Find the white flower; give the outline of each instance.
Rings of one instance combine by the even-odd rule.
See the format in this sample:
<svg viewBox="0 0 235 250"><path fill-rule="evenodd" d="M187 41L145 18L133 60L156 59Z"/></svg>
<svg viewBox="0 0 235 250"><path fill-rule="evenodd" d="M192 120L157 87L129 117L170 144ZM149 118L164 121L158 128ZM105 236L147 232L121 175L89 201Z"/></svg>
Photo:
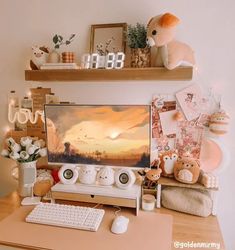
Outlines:
<svg viewBox="0 0 235 250"><path fill-rule="evenodd" d="M11 152L9 155L10 158L14 160L18 160L20 157L19 153L15 152Z"/></svg>
<svg viewBox="0 0 235 250"><path fill-rule="evenodd" d="M27 136L28 137L22 137L20 140L20 144L25 147L31 144L32 144L32 138Z"/></svg>
<svg viewBox="0 0 235 250"><path fill-rule="evenodd" d="M34 145L30 145L30 146L26 148L27 153L30 155L34 154L36 150L37 150L40 148Z"/></svg>
<svg viewBox="0 0 235 250"><path fill-rule="evenodd" d="M47 148L43 148L39 150L39 154L41 157L45 157L47 154Z"/></svg>
<svg viewBox="0 0 235 250"><path fill-rule="evenodd" d="M40 148L46 147L45 146L45 141L42 139L34 141L34 143L32 143Z"/></svg>
<svg viewBox="0 0 235 250"><path fill-rule="evenodd" d="M4 157L8 157L9 155L9 151L6 149L4 149L1 151L1 155Z"/></svg>
<svg viewBox="0 0 235 250"><path fill-rule="evenodd" d="M6 142L7 146L11 146L12 144L16 143L14 139L11 137L10 137L6 139Z"/></svg>
<svg viewBox="0 0 235 250"><path fill-rule="evenodd" d="M19 152L21 150L21 146L17 143L13 143L10 147L10 148L12 151L13 152Z"/></svg>
<svg viewBox="0 0 235 250"><path fill-rule="evenodd" d="M24 160L27 160L29 158L29 154L25 151L21 151L20 154L20 158Z"/></svg>

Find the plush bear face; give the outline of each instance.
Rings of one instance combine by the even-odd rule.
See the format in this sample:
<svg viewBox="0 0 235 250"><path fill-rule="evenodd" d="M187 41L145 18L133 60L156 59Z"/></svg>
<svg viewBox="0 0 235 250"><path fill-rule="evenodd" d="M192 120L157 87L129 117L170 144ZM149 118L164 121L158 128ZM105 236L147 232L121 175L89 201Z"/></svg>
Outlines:
<svg viewBox="0 0 235 250"><path fill-rule="evenodd" d="M187 157L180 159L175 163L174 170L174 175L175 179L183 183L193 184L196 183L199 177L200 172L200 168L198 162L195 160L191 158L185 158Z"/></svg>
<svg viewBox="0 0 235 250"><path fill-rule="evenodd" d="M174 173L174 165L178 158L178 154L174 151L167 151L159 154L160 166L160 167L162 170L162 175L166 177L173 177Z"/></svg>
<svg viewBox="0 0 235 250"><path fill-rule="evenodd" d="M160 47L165 45L172 41L175 35L175 30L176 26L179 22L179 19L173 15L169 13L165 13L167 14L157 16L152 18L149 22L147 30L147 42L151 47L153 46Z"/></svg>
<svg viewBox="0 0 235 250"><path fill-rule="evenodd" d="M146 174L147 179L154 182L158 180L160 177L162 171L159 167L159 169L153 169L149 170Z"/></svg>

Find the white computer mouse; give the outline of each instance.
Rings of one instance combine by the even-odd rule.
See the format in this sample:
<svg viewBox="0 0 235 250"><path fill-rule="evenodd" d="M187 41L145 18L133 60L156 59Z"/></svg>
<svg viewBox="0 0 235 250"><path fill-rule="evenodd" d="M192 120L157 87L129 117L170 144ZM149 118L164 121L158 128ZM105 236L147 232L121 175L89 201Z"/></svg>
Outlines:
<svg viewBox="0 0 235 250"><path fill-rule="evenodd" d="M111 231L116 234L121 234L126 232L128 227L129 221L129 219L127 217L123 216L116 216L116 217L113 221L111 228Z"/></svg>

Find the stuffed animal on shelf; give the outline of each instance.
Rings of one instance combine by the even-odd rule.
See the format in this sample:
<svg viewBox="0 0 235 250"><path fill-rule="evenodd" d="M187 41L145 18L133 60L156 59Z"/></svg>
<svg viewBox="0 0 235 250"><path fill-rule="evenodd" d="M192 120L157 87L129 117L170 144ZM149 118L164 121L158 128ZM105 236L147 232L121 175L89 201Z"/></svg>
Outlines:
<svg viewBox="0 0 235 250"><path fill-rule="evenodd" d="M149 21L147 31L147 41L148 45L152 47L155 46L158 50L157 55L156 62L154 66L162 66L164 65L167 69L171 70L181 65L184 66L191 66L195 65L195 60L193 50L186 44L181 42L174 39L175 35L176 27L180 20L177 17L170 13L165 13L165 14L154 17Z"/></svg>
<svg viewBox="0 0 235 250"><path fill-rule="evenodd" d="M147 189L155 189L157 185L157 183L161 175L162 171L160 168L156 168L158 169L145 169L144 173L140 173L138 172L139 174L143 176L144 175L143 187Z"/></svg>
<svg viewBox="0 0 235 250"><path fill-rule="evenodd" d="M162 175L166 177L174 177L174 166L178 158L178 155L176 151L169 150L159 154L159 165L162 170Z"/></svg>
<svg viewBox="0 0 235 250"><path fill-rule="evenodd" d="M209 130L213 133L217 135L223 135L227 133L228 131L229 122L230 118L226 112L222 110L217 112L216 112L211 115L209 123Z"/></svg>
<svg viewBox="0 0 235 250"><path fill-rule="evenodd" d="M184 157L178 159L174 166L174 175L175 179L182 183L193 184L197 182L200 174L200 167L198 161L192 158L188 157Z"/></svg>
<svg viewBox="0 0 235 250"><path fill-rule="evenodd" d="M114 171L111 167L107 166L101 168L97 175L97 181L98 181L100 185L109 186L114 184Z"/></svg>
<svg viewBox="0 0 235 250"><path fill-rule="evenodd" d="M30 61L30 66L32 70L39 70L41 65L47 63L48 58L49 54L49 49L44 46L41 47L37 46L33 46L32 49L32 59Z"/></svg>

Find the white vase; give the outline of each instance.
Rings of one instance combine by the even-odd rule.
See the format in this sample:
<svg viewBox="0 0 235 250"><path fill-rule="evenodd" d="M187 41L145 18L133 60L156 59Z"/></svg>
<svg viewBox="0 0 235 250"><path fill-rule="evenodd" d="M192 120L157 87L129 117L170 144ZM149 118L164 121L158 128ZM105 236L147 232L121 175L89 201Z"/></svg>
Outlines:
<svg viewBox="0 0 235 250"><path fill-rule="evenodd" d="M56 50L52 50L49 54L48 59L48 63L59 63L60 61L60 55Z"/></svg>
<svg viewBox="0 0 235 250"><path fill-rule="evenodd" d="M36 180L36 162L38 161L31 161L33 162L29 162L19 163L18 170L18 192L21 197L27 197L32 195L32 192L33 186Z"/></svg>

